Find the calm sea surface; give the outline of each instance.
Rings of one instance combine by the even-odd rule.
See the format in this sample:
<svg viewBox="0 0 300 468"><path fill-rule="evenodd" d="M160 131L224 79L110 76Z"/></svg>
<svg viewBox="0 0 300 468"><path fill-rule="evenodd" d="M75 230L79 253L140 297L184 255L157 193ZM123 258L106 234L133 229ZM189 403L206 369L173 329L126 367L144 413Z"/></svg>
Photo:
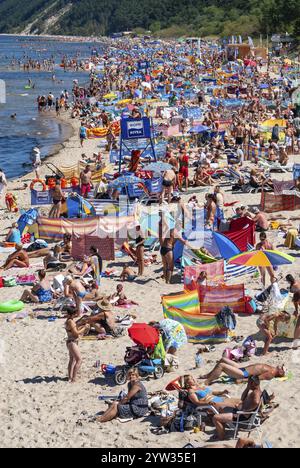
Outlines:
<svg viewBox="0 0 300 468"><path fill-rule="evenodd" d="M50 112L39 114L37 110L36 100L38 95L48 95L50 91L55 97L59 97L62 91L66 89L71 92L73 79L78 79L80 83L88 82L88 73L81 71L77 72L69 71L65 72L59 65L63 56L66 55L70 58L76 57L82 59L87 59L91 54L92 49L97 48L99 51L99 44L85 43L67 43L39 38L0 36L0 79L6 82L6 104L0 104L0 164L8 178L14 178L28 172L31 151L34 146L39 146L43 157L49 155L54 146L64 141L69 131L68 126L60 123L53 116L56 112ZM17 66L12 67L10 62L14 59L26 62L28 58L41 61L52 57L55 61L55 71L35 71L25 72ZM30 78L35 85L35 89L25 89ZM17 113L17 119L11 119L11 115ZM51 79L55 73L56 83Z"/></svg>

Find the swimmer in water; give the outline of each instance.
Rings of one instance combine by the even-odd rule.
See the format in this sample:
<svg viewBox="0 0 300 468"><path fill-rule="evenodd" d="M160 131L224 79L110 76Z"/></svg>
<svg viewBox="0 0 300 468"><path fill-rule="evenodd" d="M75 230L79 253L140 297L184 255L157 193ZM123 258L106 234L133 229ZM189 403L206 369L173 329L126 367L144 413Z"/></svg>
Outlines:
<svg viewBox="0 0 300 468"><path fill-rule="evenodd" d="M11 117L10 115L11 119L16 119L17 115L15 112L13 115L12 113Z"/></svg>

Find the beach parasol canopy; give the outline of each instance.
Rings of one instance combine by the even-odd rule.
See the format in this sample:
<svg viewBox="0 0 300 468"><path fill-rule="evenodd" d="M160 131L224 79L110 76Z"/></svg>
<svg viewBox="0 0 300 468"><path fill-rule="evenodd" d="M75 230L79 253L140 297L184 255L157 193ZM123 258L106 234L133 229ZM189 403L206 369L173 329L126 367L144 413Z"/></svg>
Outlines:
<svg viewBox="0 0 300 468"><path fill-rule="evenodd" d="M159 323L159 327L163 332L163 339L166 350L172 347L179 349L183 346L188 343L187 336L183 325L174 320L168 319L164 319Z"/></svg>
<svg viewBox="0 0 300 468"><path fill-rule="evenodd" d="M268 267L285 265L294 264L295 258L287 254L278 251L268 250L263 251L256 251L246 252L238 255L230 259L228 263L230 264L246 266L263 267Z"/></svg>
<svg viewBox="0 0 300 468"><path fill-rule="evenodd" d="M135 344L139 345L145 348L154 348L158 344L160 336L158 330L152 327L145 323L134 323L128 330L128 334Z"/></svg>
<svg viewBox="0 0 300 468"><path fill-rule="evenodd" d="M144 167L143 166L143 170L160 174L172 169L172 167L170 164L162 162L156 162L149 164Z"/></svg>
<svg viewBox="0 0 300 468"><path fill-rule="evenodd" d="M113 93L110 93L105 95L104 94L103 99L112 100L117 99L118 96L117 95Z"/></svg>
<svg viewBox="0 0 300 468"><path fill-rule="evenodd" d="M199 134L204 133L210 130L210 128L206 126L202 125L198 125L191 127L188 133L194 133Z"/></svg>
<svg viewBox="0 0 300 468"><path fill-rule="evenodd" d="M109 184L109 188L117 189L117 190L128 187L128 185L132 184L136 184L143 183L143 180L135 176L122 176L120 177Z"/></svg>

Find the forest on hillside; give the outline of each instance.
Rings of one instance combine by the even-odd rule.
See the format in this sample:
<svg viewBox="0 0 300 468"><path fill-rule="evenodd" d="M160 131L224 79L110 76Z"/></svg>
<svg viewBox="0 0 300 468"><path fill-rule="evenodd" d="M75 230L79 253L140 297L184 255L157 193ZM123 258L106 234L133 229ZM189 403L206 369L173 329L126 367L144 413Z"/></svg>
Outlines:
<svg viewBox="0 0 300 468"><path fill-rule="evenodd" d="M31 0L27 2L20 0L0 0L0 33L16 33L21 31L30 24L30 32L38 34L45 31L46 20L55 15L69 4L69 8L51 26L47 25L47 32L55 34L84 35L106 35L116 32L127 30L148 31L164 37L194 36L213 36L250 35L254 36L287 32L300 37L300 0L231 0L80 0Z"/></svg>

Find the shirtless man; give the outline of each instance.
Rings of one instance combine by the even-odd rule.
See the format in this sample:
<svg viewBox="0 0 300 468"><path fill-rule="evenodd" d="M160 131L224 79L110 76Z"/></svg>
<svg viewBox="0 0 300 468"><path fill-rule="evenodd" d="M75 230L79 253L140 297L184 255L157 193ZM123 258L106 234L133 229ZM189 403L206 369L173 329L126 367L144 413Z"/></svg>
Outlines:
<svg viewBox="0 0 300 468"><path fill-rule="evenodd" d="M87 294L87 292L80 280L74 280L71 276L67 276L63 282L64 288L64 295L66 298L69 297L73 298L74 301L76 306L77 311L77 315L80 316L82 309L82 302L85 298Z"/></svg>
<svg viewBox="0 0 300 468"><path fill-rule="evenodd" d="M24 249L22 244L17 244L15 248L15 252L8 256L8 257L5 263L1 269L0 267L0 271L3 270L5 271L11 268L28 268L29 266L29 258L27 253Z"/></svg>
<svg viewBox="0 0 300 468"><path fill-rule="evenodd" d="M85 169L80 173L80 179L81 191L81 195L85 198L87 198L90 191L91 191L91 187L92 173L91 168L88 164Z"/></svg>
<svg viewBox="0 0 300 468"><path fill-rule="evenodd" d="M253 220L256 224L256 231L260 232L267 231L269 228L269 222L265 213L261 212L258 208L254 208L253 211L254 217L252 218Z"/></svg>
<svg viewBox="0 0 300 468"><path fill-rule="evenodd" d="M168 202L170 205L171 201L173 192L176 181L176 175L173 169L169 169L164 173L163 182L163 190L161 196L160 202L161 204L164 200L166 194L167 192L168 198Z"/></svg>
<svg viewBox="0 0 300 468"><path fill-rule="evenodd" d="M207 197L207 214L206 225L208 228L212 228L214 224L215 217L217 209L217 205L215 201L215 197L213 194L209 194Z"/></svg>
<svg viewBox="0 0 300 468"><path fill-rule="evenodd" d="M271 380L275 378L280 378L285 376L285 372L284 367L273 367L266 364L255 364L243 367L236 363L226 358L222 358L217 364L213 370L208 374L200 377L200 379L205 379L208 386L213 382L219 379L220 376L224 373L228 376L234 379L240 380L244 380L250 378L248 377L257 376L261 380Z"/></svg>
<svg viewBox="0 0 300 468"><path fill-rule="evenodd" d="M80 322L80 324L89 324L91 328L95 329L97 333L103 335L110 334L114 336L116 335L117 328L112 309L112 306L108 299L104 299L96 303L99 309L99 313L90 317L84 317Z"/></svg>
<svg viewBox="0 0 300 468"><path fill-rule="evenodd" d="M249 377L248 384L246 389L243 393L241 399L242 401L240 405L234 410L228 408L227 412L225 408L221 414L214 415L213 420L217 433L219 440L224 440L225 436L225 425L236 420L238 411L248 412L252 412L256 411L261 401L262 393L260 386L260 381L258 377ZM244 416L244 421L246 420L246 416Z"/></svg>

